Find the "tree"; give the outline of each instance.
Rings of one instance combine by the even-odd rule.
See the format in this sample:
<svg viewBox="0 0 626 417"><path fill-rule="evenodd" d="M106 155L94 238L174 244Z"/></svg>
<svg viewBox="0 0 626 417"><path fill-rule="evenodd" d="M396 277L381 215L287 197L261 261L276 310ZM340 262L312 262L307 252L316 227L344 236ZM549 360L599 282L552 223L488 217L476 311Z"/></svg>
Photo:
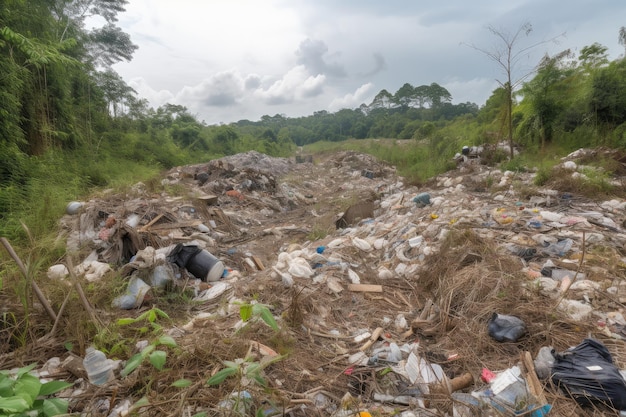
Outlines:
<svg viewBox="0 0 626 417"><path fill-rule="evenodd" d="M564 98L562 81L568 77L572 71L564 61L572 55L570 50L566 50L552 57L546 55L539 64L537 73L533 79L523 85L521 92L523 96L523 104L527 105L527 113L525 117L525 125L539 133L542 150L547 142L551 140L554 122L564 108Z"/></svg>
<svg viewBox="0 0 626 417"><path fill-rule="evenodd" d="M448 90L436 83L431 83L427 90L428 97L430 100L432 107L438 107L445 103L451 103L452 97Z"/></svg>
<svg viewBox="0 0 626 417"><path fill-rule="evenodd" d="M625 50L625 59L626 57L626 27L622 26L619 31L619 34L618 41L620 45L624 46Z"/></svg>
<svg viewBox="0 0 626 417"><path fill-rule="evenodd" d="M549 40L545 40L526 46L519 47L520 37L523 35L528 36L532 31L532 26L529 22L525 22L513 33L505 29L497 29L492 26L488 26L488 30L499 39L501 45L493 49L485 49L472 45L469 46L485 55L499 66L505 76L505 80L496 80L505 91L507 96L506 109L506 120L511 159L514 155L512 113L513 105L513 93L518 86L535 71L535 69L525 72L520 75L517 74L522 59L526 57L527 52L540 45L557 39L560 35Z"/></svg>
<svg viewBox="0 0 626 417"><path fill-rule="evenodd" d="M397 90L393 97L393 102L405 109L411 106L411 103L414 101L415 89L410 83L406 83Z"/></svg>
<svg viewBox="0 0 626 417"><path fill-rule="evenodd" d="M375 96L369 108L374 108L389 109L393 101L393 95L385 89L383 89Z"/></svg>

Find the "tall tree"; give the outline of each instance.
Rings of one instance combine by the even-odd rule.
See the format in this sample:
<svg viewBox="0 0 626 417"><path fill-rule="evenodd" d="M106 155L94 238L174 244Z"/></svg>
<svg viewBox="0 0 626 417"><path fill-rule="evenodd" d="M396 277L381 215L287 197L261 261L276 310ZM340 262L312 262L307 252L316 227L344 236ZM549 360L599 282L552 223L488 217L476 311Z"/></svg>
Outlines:
<svg viewBox="0 0 626 417"><path fill-rule="evenodd" d="M506 29L498 29L489 25L488 30L499 39L500 45L492 49L488 49L480 48L474 45L467 45L484 54L498 65L505 76L504 80L497 80L500 85L505 91L508 97L506 105L506 120L511 159L514 156L512 111L513 107L513 95L516 88L536 70L534 69L519 74L521 61L531 49L535 48L540 45L557 39L560 35L549 40L545 40L526 46L519 45L521 35L528 36L532 31L532 25L528 22L524 22L515 32L511 32Z"/></svg>

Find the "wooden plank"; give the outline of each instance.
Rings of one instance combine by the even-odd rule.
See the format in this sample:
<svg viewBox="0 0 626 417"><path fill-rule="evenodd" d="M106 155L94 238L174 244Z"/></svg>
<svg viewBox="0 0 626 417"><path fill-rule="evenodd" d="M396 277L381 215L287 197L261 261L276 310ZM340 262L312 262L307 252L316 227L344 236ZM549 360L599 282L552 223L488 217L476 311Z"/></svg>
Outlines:
<svg viewBox="0 0 626 417"><path fill-rule="evenodd" d="M264 265L261 260L261 259L256 256L253 255L252 258L253 261L259 270L263 270L265 269Z"/></svg>
<svg viewBox="0 0 626 417"><path fill-rule="evenodd" d="M199 225L203 223L201 220L192 220L190 221L185 221L181 222L169 223L159 224L151 227L151 230L165 230L186 227L194 227Z"/></svg>
<svg viewBox="0 0 626 417"><path fill-rule="evenodd" d="M547 404L547 400L544 393L542 384L538 378L534 367L534 363L530 352L526 351L521 353L521 358L524 369L525 367L526 374L525 376L530 393L534 396L540 401L541 405Z"/></svg>
<svg viewBox="0 0 626 417"><path fill-rule="evenodd" d="M383 292L383 290L382 285L366 284L349 284L348 286L348 290L355 292L375 292L379 293Z"/></svg>

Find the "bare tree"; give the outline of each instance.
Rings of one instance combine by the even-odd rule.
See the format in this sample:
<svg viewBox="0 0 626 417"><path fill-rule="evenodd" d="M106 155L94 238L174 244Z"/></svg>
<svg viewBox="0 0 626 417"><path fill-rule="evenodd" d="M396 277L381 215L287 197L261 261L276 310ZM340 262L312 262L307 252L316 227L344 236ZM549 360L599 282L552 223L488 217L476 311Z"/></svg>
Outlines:
<svg viewBox="0 0 626 417"><path fill-rule="evenodd" d="M546 43L555 41L564 34L523 47L519 47L520 37L529 35L532 31L532 25L528 22L524 22L515 32L511 32L506 29L498 29L492 26L488 26L488 30L499 39L499 45L491 49L486 49L478 47L474 45L467 45L484 54L498 65L506 77L504 81L500 80L496 80L506 92L507 96L507 100L506 119L511 159L514 155L512 115L513 99L513 93L521 84L526 79L536 71L536 66L529 70L518 76L514 74L520 65L520 61L524 58L528 58L528 52L532 49L538 46Z"/></svg>

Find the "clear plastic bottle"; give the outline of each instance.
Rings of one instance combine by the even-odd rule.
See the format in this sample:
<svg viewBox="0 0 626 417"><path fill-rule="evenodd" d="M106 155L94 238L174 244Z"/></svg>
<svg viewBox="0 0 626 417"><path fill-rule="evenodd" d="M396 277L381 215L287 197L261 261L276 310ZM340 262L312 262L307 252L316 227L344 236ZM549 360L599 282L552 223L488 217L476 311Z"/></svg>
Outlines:
<svg viewBox="0 0 626 417"><path fill-rule="evenodd" d="M85 357L83 361L83 365L87 373L90 382L95 385L103 385L113 379L114 376L111 362L102 351L98 350L93 347L87 348Z"/></svg>

